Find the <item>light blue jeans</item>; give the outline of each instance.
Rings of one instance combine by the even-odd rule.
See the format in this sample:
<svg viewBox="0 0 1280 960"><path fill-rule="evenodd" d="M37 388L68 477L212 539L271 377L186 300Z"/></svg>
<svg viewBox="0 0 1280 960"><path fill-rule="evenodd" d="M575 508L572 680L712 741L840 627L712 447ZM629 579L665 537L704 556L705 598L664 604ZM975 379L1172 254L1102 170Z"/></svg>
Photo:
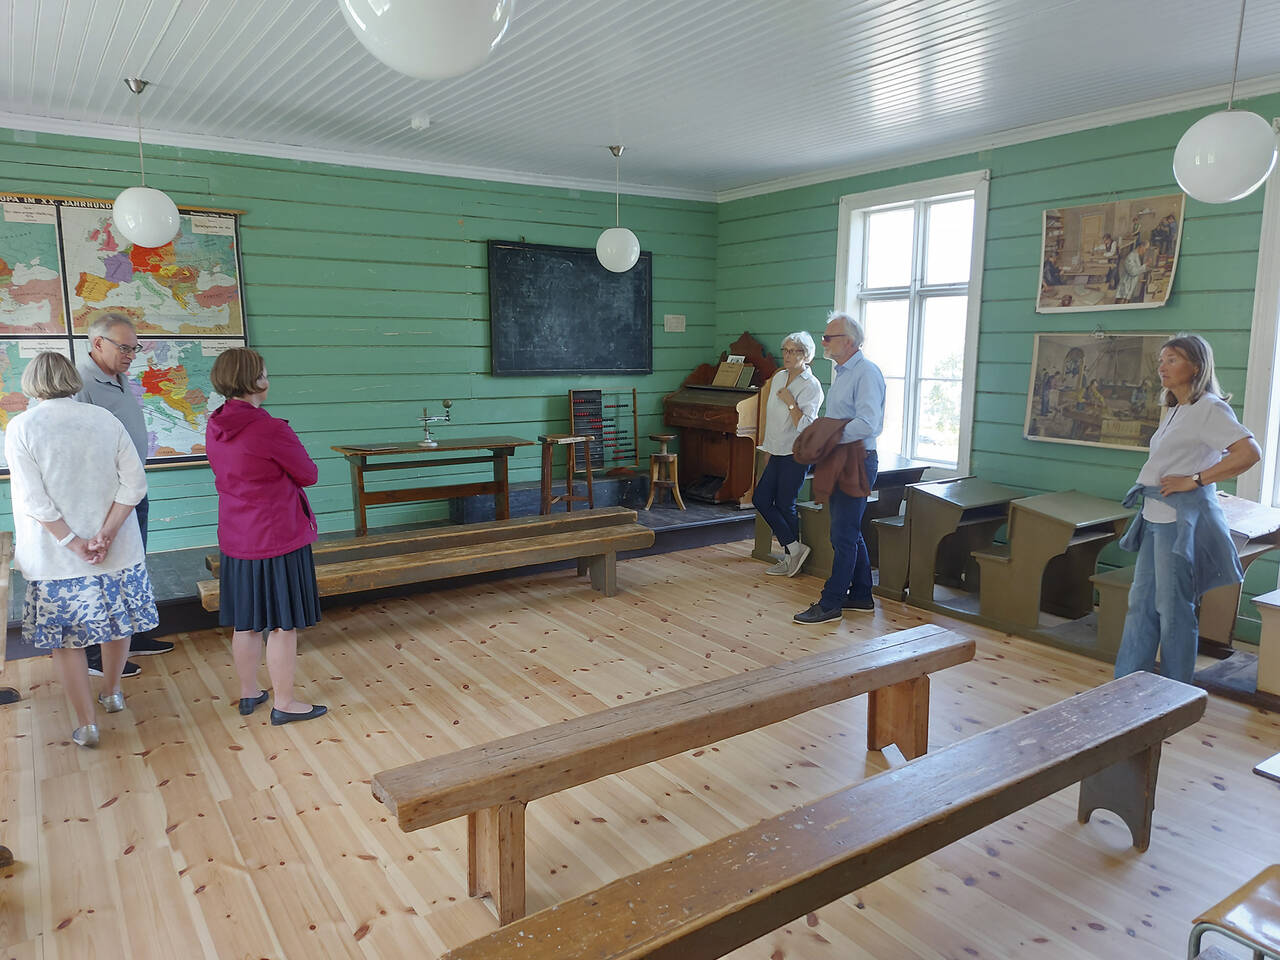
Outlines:
<svg viewBox="0 0 1280 960"><path fill-rule="evenodd" d="M1115 666L1116 678L1138 671L1155 672L1155 660L1158 647L1161 655L1161 672L1164 676L1187 683L1192 681L1198 644L1198 628L1190 567L1185 560L1174 556L1177 523L1147 523L1138 554L1121 643Z"/></svg>

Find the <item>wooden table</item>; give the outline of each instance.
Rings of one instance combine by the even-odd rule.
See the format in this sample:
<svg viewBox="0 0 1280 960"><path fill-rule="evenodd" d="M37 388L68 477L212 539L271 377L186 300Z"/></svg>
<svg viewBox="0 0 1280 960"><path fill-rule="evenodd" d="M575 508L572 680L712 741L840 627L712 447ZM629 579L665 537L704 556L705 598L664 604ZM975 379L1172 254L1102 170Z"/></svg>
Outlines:
<svg viewBox="0 0 1280 960"><path fill-rule="evenodd" d="M1020 496L1019 492L977 477L969 477L954 480L915 484L906 489L907 506L906 517L908 550L907 579L906 585L911 602L933 601L935 584L940 576L947 585L963 587L968 580L964 572L973 551L989 547L996 533L1006 523L1009 502Z"/></svg>
<svg viewBox="0 0 1280 960"><path fill-rule="evenodd" d="M507 436L439 440L438 446L428 448L414 442L387 444L357 444L335 445L331 449L343 455L350 467L356 536L365 536L368 530L366 511L367 506L438 500L477 494L493 493L497 520L509 519L508 478L508 459L517 447L534 445L533 441ZM493 466L493 481L368 491L364 488L366 472L414 469L491 462ZM403 457L411 455L417 459L370 463L370 458L387 457ZM455 456L467 451L488 451L467 456Z"/></svg>
<svg viewBox="0 0 1280 960"><path fill-rule="evenodd" d="M1095 570L1098 552L1107 544L1118 537L1134 512L1113 501L1074 491L1062 491L1010 501L1008 548L974 551L980 570L980 612L985 619L1008 624L1011 629L1037 629L1040 610L1074 620L1088 615L1093 610L1093 584L1089 581Z"/></svg>
<svg viewBox="0 0 1280 960"><path fill-rule="evenodd" d="M904 498L906 486L918 482L930 464L886 453L880 461L876 481L873 485L874 497L868 499L862 522L862 529L872 566L878 566L878 532L871 522L879 518L897 516ZM811 502L798 504L802 531L801 540L813 550L803 567L805 573L824 577L829 576L833 554L830 543L828 514L821 505ZM778 559L771 551L773 536L771 529L758 514L755 521L755 540L752 556L772 563Z"/></svg>

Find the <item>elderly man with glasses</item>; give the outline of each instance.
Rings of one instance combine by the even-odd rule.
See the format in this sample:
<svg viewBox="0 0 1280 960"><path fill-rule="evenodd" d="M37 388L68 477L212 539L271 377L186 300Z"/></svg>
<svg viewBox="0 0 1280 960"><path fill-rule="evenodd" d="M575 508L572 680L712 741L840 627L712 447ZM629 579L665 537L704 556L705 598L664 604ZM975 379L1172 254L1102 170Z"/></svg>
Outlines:
<svg viewBox="0 0 1280 960"><path fill-rule="evenodd" d="M824 356L834 362L833 380L826 397L828 419L847 420L840 438L841 443L863 442L866 450L865 468L868 487L874 486L877 473L876 439L883 428L886 391L884 378L879 368L860 351L864 338L862 325L846 312L832 312L822 338ZM813 624L839 620L845 611L873 612L871 564L861 528L867 498L847 495L837 485L830 495L829 508L830 539L833 550L832 570L818 601L792 618L796 623Z"/></svg>
<svg viewBox="0 0 1280 960"><path fill-rule="evenodd" d="M141 348L133 321L123 313L107 312L95 319L88 329L89 356L81 361L77 367L84 384L76 399L108 410L122 423L144 465L148 455L148 439L141 406L128 381L127 373ZM130 657L166 653L173 649L172 643L135 634L130 645ZM145 496L135 507L144 550L147 542L148 500ZM102 676L101 648L95 645L86 649L89 671L92 676ZM123 675L127 678L136 676L142 671L134 662L127 662Z"/></svg>

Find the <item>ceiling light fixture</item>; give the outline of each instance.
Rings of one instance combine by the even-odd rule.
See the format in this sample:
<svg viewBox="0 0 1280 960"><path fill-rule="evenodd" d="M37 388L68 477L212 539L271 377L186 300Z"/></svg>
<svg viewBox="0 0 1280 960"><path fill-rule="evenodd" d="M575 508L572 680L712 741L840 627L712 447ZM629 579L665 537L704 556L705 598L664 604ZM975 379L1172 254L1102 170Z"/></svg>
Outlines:
<svg viewBox="0 0 1280 960"><path fill-rule="evenodd" d="M161 191L145 185L140 100L136 100L139 156L141 186L127 188L118 195L112 206L112 219L117 231L130 242L141 247L152 248L164 246L176 237L181 226L179 213L173 200ZM123 80L137 98L148 85L147 81L132 76Z"/></svg>
<svg viewBox="0 0 1280 960"><path fill-rule="evenodd" d="M1174 151L1173 171L1179 186L1192 198L1209 203L1225 203L1244 198L1256 190L1271 174L1277 159L1276 135L1270 123L1256 113L1232 109L1236 85L1246 0L1242 0L1230 94L1226 110L1216 112L1200 119L1185 132Z"/></svg>
<svg viewBox="0 0 1280 960"><path fill-rule="evenodd" d="M613 272L622 273L629 271L637 262L640 252L640 245L637 237L631 230L620 226L620 157L624 149L623 145L613 145L608 147L615 159L615 227L604 230L597 239L596 250L598 259L602 266Z"/></svg>
<svg viewBox="0 0 1280 960"><path fill-rule="evenodd" d="M338 0L338 4L351 30L364 47L379 60L396 71L420 79L441 79L462 75L482 65L504 35L509 25L514 0Z"/></svg>

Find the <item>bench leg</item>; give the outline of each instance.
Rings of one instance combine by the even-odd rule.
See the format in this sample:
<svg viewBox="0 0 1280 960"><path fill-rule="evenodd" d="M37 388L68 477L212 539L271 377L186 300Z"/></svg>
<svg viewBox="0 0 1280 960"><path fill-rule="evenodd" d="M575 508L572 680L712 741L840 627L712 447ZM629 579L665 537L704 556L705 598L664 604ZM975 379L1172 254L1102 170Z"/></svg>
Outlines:
<svg viewBox="0 0 1280 960"><path fill-rule="evenodd" d="M1118 815L1130 829L1134 847L1140 852L1148 850L1150 840L1156 783L1161 749L1161 743L1157 744L1081 781L1078 814L1079 823L1087 823L1092 813L1098 809L1106 809Z"/></svg>
<svg viewBox="0 0 1280 960"><path fill-rule="evenodd" d="M880 750L892 743L896 743L905 758L910 760L926 754L928 744L929 677L923 676L871 691L868 696L868 750Z"/></svg>
<svg viewBox="0 0 1280 960"><path fill-rule="evenodd" d="M479 810L468 814L468 879L469 895L476 898L488 895L492 898L501 926L525 916L525 803L513 802Z"/></svg>
<svg viewBox="0 0 1280 960"><path fill-rule="evenodd" d="M586 559L592 587L606 596L615 596L618 592L616 572L616 552L611 552Z"/></svg>
<svg viewBox="0 0 1280 960"><path fill-rule="evenodd" d="M0 868L11 866L14 861L11 851L6 846L0 846Z"/></svg>
<svg viewBox="0 0 1280 960"><path fill-rule="evenodd" d="M577 563L577 576L583 576L589 574L589 558L578 558Z"/></svg>

